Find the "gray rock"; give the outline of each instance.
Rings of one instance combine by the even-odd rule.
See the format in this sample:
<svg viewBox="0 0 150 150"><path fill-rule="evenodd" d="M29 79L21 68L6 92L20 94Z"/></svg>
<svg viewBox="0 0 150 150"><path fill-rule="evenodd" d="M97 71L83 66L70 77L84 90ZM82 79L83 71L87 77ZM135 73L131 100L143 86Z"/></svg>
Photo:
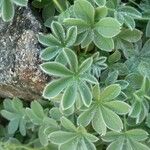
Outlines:
<svg viewBox="0 0 150 150"><path fill-rule="evenodd" d="M40 98L43 88L45 85L47 81L47 77L42 73L39 67L40 62L39 56L41 49L40 45L38 42L37 38L37 34L41 31L42 27L40 22L35 18L30 9L31 8L17 8L16 10L16 14L12 22L8 23L4 22L0 18L0 97L17 97L28 100Z"/></svg>

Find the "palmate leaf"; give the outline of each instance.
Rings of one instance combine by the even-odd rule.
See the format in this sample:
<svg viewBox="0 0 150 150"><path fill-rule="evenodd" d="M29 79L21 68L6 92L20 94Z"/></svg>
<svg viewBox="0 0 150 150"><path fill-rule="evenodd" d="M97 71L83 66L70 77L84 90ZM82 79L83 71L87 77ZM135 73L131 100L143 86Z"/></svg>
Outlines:
<svg viewBox="0 0 150 150"><path fill-rule="evenodd" d="M134 47L133 43L138 42L141 38L143 34L140 30L134 29L133 30L127 29L123 29L115 38L115 45L116 49L121 49L123 52L126 58L130 58L132 54L133 52L134 54Z"/></svg>
<svg viewBox="0 0 150 150"><path fill-rule="evenodd" d="M92 85L93 84L97 84L97 79L93 76L89 74L88 73L92 64L93 60L92 58L88 58L80 64L78 62L76 54L72 51L68 49L66 50L65 56L67 59L69 65L68 68L65 66L59 63L53 62L43 63L41 66L42 70L48 74L53 75L59 76L60 78L53 81L45 87L43 94L44 97L48 99L54 98L55 97L62 92L64 92L62 94L61 107L65 110L66 110L72 107L76 101L77 99L77 95L79 94L84 105L88 106L91 104L92 100L92 95L88 85L87 86L87 82Z"/></svg>
<svg viewBox="0 0 150 150"><path fill-rule="evenodd" d="M114 47L114 43L112 38L116 36L120 31L121 27L121 24L115 19L111 17L106 17L98 19L98 23L96 20L95 22L95 16L96 12L92 4L86 0L77 0L74 5L74 8L75 18L70 18L64 19L64 23L69 26L77 26L78 33L78 37L76 43L77 44L81 44L82 49L83 48L86 47L92 43L92 42L100 49L106 51L112 51L112 50ZM96 1L97 5L99 2L99 4L103 1ZM82 10L86 8L86 10Z"/></svg>
<svg viewBox="0 0 150 150"><path fill-rule="evenodd" d="M122 24L124 24L129 28L132 30L135 28L135 23L134 19L139 19L143 16L142 15L138 10L131 6L124 5L120 5L119 1L109 1L107 6L110 8L115 10L114 13L115 18Z"/></svg>
<svg viewBox="0 0 150 150"><path fill-rule="evenodd" d="M23 105L21 101L22 100L20 100L16 98L12 99L14 100L6 99L4 102L4 108L1 112L1 115L9 121L8 128L8 133L10 134L14 134L18 129L19 131L23 137L24 136L26 135L26 124L29 120L26 115L25 112L25 108L24 110Z"/></svg>
<svg viewBox="0 0 150 150"><path fill-rule="evenodd" d="M148 88L150 84L149 78L148 80L146 77L144 77L142 82L141 87L140 87L134 91L132 91L131 102L132 102L131 109L129 116L132 118L135 118L136 120L136 124L139 123L140 123L148 116L149 108L149 103L148 105L149 97L149 88ZM132 86L132 85L133 84L129 85Z"/></svg>
<svg viewBox="0 0 150 150"><path fill-rule="evenodd" d="M107 148L107 150L130 150L128 149L132 150L136 149L137 150L149 150L148 146L145 145L140 142L148 138L148 133L145 131L141 129L131 129L133 130L128 130L124 132L121 132L121 133L110 131L112 132L107 132L106 135L101 138L106 142L112 142Z"/></svg>
<svg viewBox="0 0 150 150"><path fill-rule="evenodd" d="M98 139L97 137L93 135L88 133L85 129L86 128L80 127L80 126L76 128L71 121L64 117L62 117L61 120L62 125L66 128L66 131L57 131L50 134L49 137L50 141L55 144L59 145L59 149L62 150L68 150L72 149L74 150L82 148L93 150L97 150L96 149L93 143L94 141L95 143ZM70 129L71 126L71 131Z"/></svg>
<svg viewBox="0 0 150 150"><path fill-rule="evenodd" d="M39 127L38 134L38 135L40 142L43 146L47 146L49 141L48 136L50 133L55 131L59 129L59 127L57 123L54 119L48 117L46 113L44 112L43 108L39 102L35 101L34 101L32 102L31 103L31 108L26 108L26 113L30 120L34 126Z"/></svg>
<svg viewBox="0 0 150 150"><path fill-rule="evenodd" d="M120 86L116 84L112 84L100 92L100 90L98 86L95 86L93 90L93 94L97 93L100 96L98 97L94 96L94 100L92 104L91 104L89 108L79 115L78 120L78 124L85 126L87 126L91 121L92 123L93 129L98 133L104 135L106 134L106 128L108 128L111 130L113 130L119 132L123 129L123 124L120 118L117 114L123 115L129 113L130 109L130 107L127 103L116 100L115 100L117 96L121 93L121 88ZM89 114L90 112L90 116Z"/></svg>
<svg viewBox="0 0 150 150"><path fill-rule="evenodd" d="M101 71L106 69L107 67L106 60L107 58L103 56L102 55L101 57L99 52L95 53L93 55L93 63L91 69L91 74L92 74L97 78L99 78L101 74Z"/></svg>
<svg viewBox="0 0 150 150"><path fill-rule="evenodd" d="M150 45L150 40L147 40L142 48L137 48L132 50L134 51L131 53L130 52L130 57L128 58L126 62L125 62L128 67L130 71L130 72L137 71L138 69L138 65L142 62L144 62L149 63L150 61L149 57L150 55L149 47ZM138 56L138 60L137 58Z"/></svg>
<svg viewBox="0 0 150 150"><path fill-rule="evenodd" d="M55 58L56 61L59 61L58 57L63 57L61 58L65 59L63 52L65 53L66 49L67 49L71 48L74 44L76 40L77 34L77 28L73 26L67 29L69 30L65 31L65 29L59 22L53 21L51 25L52 33L52 34L45 35L39 34L38 39L40 43L47 47L47 48L44 49L41 54L41 58L44 60L50 60L54 58Z"/></svg>

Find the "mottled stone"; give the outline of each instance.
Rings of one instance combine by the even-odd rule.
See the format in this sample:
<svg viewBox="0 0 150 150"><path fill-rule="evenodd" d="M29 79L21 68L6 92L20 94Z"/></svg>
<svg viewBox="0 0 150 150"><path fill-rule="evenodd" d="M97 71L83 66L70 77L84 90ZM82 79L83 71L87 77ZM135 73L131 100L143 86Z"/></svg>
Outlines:
<svg viewBox="0 0 150 150"><path fill-rule="evenodd" d="M35 18L30 9L31 8L17 8L16 10L16 14L12 22L8 23L4 22L0 18L0 97L13 97L15 96L28 100L39 98L44 87L47 81L47 77L42 73L38 65L42 63L41 62L39 58L39 54L41 50L40 44L38 42L37 38L37 34L41 31L42 27L40 22Z"/></svg>

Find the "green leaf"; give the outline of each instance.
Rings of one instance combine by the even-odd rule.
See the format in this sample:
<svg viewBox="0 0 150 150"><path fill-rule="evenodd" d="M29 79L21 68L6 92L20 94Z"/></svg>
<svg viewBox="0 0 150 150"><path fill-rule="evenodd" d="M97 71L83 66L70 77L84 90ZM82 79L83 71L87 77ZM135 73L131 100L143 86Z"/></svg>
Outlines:
<svg viewBox="0 0 150 150"><path fill-rule="evenodd" d="M113 149L118 150L122 150L123 146L123 144L122 139L120 140L118 140L111 143L107 148L107 150L115 150Z"/></svg>
<svg viewBox="0 0 150 150"><path fill-rule="evenodd" d="M110 101L114 99L119 95L121 91L121 87L117 84L113 84L111 85L106 87L102 92L100 98L102 101Z"/></svg>
<svg viewBox="0 0 150 150"><path fill-rule="evenodd" d="M72 46L75 42L77 37L77 27L71 26L73 27L70 27L67 31L67 33L65 42L67 47L68 47Z"/></svg>
<svg viewBox="0 0 150 150"><path fill-rule="evenodd" d="M64 128L72 132L78 131L76 129L76 128L72 122L65 117L62 117L61 119L61 123Z"/></svg>
<svg viewBox="0 0 150 150"><path fill-rule="evenodd" d="M85 149L88 150L96 150L96 149L95 145L88 140L86 139L85 138L83 142L85 143L81 146Z"/></svg>
<svg viewBox="0 0 150 150"><path fill-rule="evenodd" d="M63 43L65 40L65 32L63 27L59 22L53 21L51 25L51 29L54 35Z"/></svg>
<svg viewBox="0 0 150 150"><path fill-rule="evenodd" d="M68 19L64 19L64 23L67 25L72 26L77 26L77 28L78 34L83 32L86 31L89 26L87 22L81 19L77 18L66 18Z"/></svg>
<svg viewBox="0 0 150 150"><path fill-rule="evenodd" d="M150 150L150 148L147 146L141 143L134 141L130 141L133 148L137 150Z"/></svg>
<svg viewBox="0 0 150 150"><path fill-rule="evenodd" d="M98 21L102 18L106 17L108 13L108 8L104 6L102 6L104 7L100 6L96 8L95 20Z"/></svg>
<svg viewBox="0 0 150 150"><path fill-rule="evenodd" d="M94 112L93 108L90 109L80 114L77 121L79 125L85 126L89 125L89 124L91 121L95 113L95 110Z"/></svg>
<svg viewBox="0 0 150 150"><path fill-rule="evenodd" d="M95 26L96 28L96 29L99 33L100 34L105 37L107 38L111 38L117 35L118 33L119 35L120 29L121 27L119 22L115 19L110 17L105 17L107 18L102 18L98 23L97 22Z"/></svg>
<svg viewBox="0 0 150 150"><path fill-rule="evenodd" d="M12 106L16 112L20 112L23 108L23 104L21 100L15 97L16 98L13 98L12 102Z"/></svg>
<svg viewBox="0 0 150 150"><path fill-rule="evenodd" d="M106 4L106 0L94 0L97 5L100 6L104 6Z"/></svg>
<svg viewBox="0 0 150 150"><path fill-rule="evenodd" d="M115 52L111 54L108 58L108 62L111 64L112 64L120 60L121 58L121 54L119 50L115 50Z"/></svg>
<svg viewBox="0 0 150 150"><path fill-rule="evenodd" d="M72 72L63 65L59 63L55 62L45 62L47 63L43 63L41 66L41 68L45 73L56 76L70 76L74 73Z"/></svg>
<svg viewBox="0 0 150 150"><path fill-rule="evenodd" d="M118 114L122 115L125 114L129 113L130 109L130 107L127 103L120 101L112 101L110 102L106 102L104 105Z"/></svg>
<svg viewBox="0 0 150 150"><path fill-rule="evenodd" d="M98 84L94 86L93 89L92 94L93 92L93 98L94 100L98 100L100 97L100 89Z"/></svg>
<svg viewBox="0 0 150 150"><path fill-rule="evenodd" d="M1 5L2 19L5 21L11 21L13 19L14 13L14 8L13 4L11 0L3 0L2 7Z"/></svg>
<svg viewBox="0 0 150 150"><path fill-rule="evenodd" d="M45 115L43 109L43 108L40 104L40 103L36 101L32 101L34 102L31 102L31 107L32 111L40 118L43 119Z"/></svg>
<svg viewBox="0 0 150 150"><path fill-rule="evenodd" d="M64 54L67 60L71 70L77 72L78 68L78 59L76 53L75 55L75 51L74 53L73 51L69 49L65 49L64 52Z"/></svg>
<svg viewBox="0 0 150 150"><path fill-rule="evenodd" d="M87 139L91 142L95 142L99 140L100 139L95 136L95 135L88 133L85 134L85 135Z"/></svg>
<svg viewBox="0 0 150 150"><path fill-rule="evenodd" d="M12 120L17 117L15 113L12 113L8 111L4 110L2 110L1 113L2 116L8 120Z"/></svg>
<svg viewBox="0 0 150 150"><path fill-rule="evenodd" d="M81 47L82 48L86 48L87 47L91 44L94 37L93 34L93 30L89 30L88 32L87 30L87 34L86 37L82 40Z"/></svg>
<svg viewBox="0 0 150 150"><path fill-rule="evenodd" d="M58 47L49 47L45 49L44 49L41 54L40 57L44 60L50 60L56 56L58 54L60 50Z"/></svg>
<svg viewBox="0 0 150 150"><path fill-rule="evenodd" d="M110 132L107 132L105 136L102 137L102 140L106 142L111 142L119 139L122 134L122 133L117 132L113 131L108 131Z"/></svg>
<svg viewBox="0 0 150 150"><path fill-rule="evenodd" d="M65 111L66 110L73 106L75 102L77 95L77 85L75 84L71 84L73 85L68 86L65 91L63 95L62 102L62 107Z"/></svg>
<svg viewBox="0 0 150 150"><path fill-rule="evenodd" d="M146 37L150 37L150 21L149 21L146 28Z"/></svg>
<svg viewBox="0 0 150 150"><path fill-rule="evenodd" d="M29 118L33 124L37 125L41 125L43 120L44 119L39 118L32 110L33 109L27 108L26 109L26 113Z"/></svg>
<svg viewBox="0 0 150 150"><path fill-rule="evenodd" d="M77 0L76 2L75 0L74 9L74 10L76 17L82 19L91 24L95 23L94 22L94 19L95 11L93 6L86 0Z"/></svg>
<svg viewBox="0 0 150 150"><path fill-rule="evenodd" d="M54 97L58 95L62 90L68 86L69 86L69 85L72 80L71 78L64 78L56 80L55 80L48 84L45 88L43 92L43 97L48 98L49 99Z"/></svg>
<svg viewBox="0 0 150 150"><path fill-rule="evenodd" d="M84 61L82 63L79 68L79 73L81 74L87 72L85 71L89 71L87 70L91 67L93 60L91 56L90 58L88 58Z"/></svg>
<svg viewBox="0 0 150 150"><path fill-rule="evenodd" d="M85 106L89 107L91 105L92 99L92 95L90 90L88 86L83 82L82 82L78 85L78 89L81 97L82 98L82 102L83 102Z"/></svg>
<svg viewBox="0 0 150 150"><path fill-rule="evenodd" d="M143 141L147 139L148 137L148 133L145 131L141 129L133 129L128 131L127 130L126 135L133 140L138 141Z"/></svg>
<svg viewBox="0 0 150 150"><path fill-rule="evenodd" d="M59 150L76 150L78 142L73 139L74 140L70 140L65 143L60 145L59 148Z"/></svg>
<svg viewBox="0 0 150 150"><path fill-rule="evenodd" d="M94 36L94 41L93 41L96 46L100 49L104 51L111 52L112 50L113 48L114 50L114 43L112 38L106 38L101 35L96 31L93 33L95 33Z"/></svg>
<svg viewBox="0 0 150 150"><path fill-rule="evenodd" d="M28 0L12 0L16 5L23 6L27 6Z"/></svg>
<svg viewBox="0 0 150 150"><path fill-rule="evenodd" d="M10 99L6 98L3 103L4 109L10 112L13 112L13 108L12 103L13 101Z"/></svg>
<svg viewBox="0 0 150 150"><path fill-rule="evenodd" d="M137 18L141 18L142 16L142 14L133 7L129 6L123 6L119 8L118 11L118 12L125 13L127 17L129 14L130 17Z"/></svg>
<svg viewBox="0 0 150 150"><path fill-rule="evenodd" d="M19 128L19 132L20 130L21 135L25 136L26 134L26 123L25 116L27 115L24 115L24 117L20 119Z"/></svg>
<svg viewBox="0 0 150 150"><path fill-rule="evenodd" d="M38 36L38 40L41 44L45 46L49 46L54 47L62 45L61 44L58 39L51 34L46 35L40 34Z"/></svg>
<svg viewBox="0 0 150 150"><path fill-rule="evenodd" d="M50 110L50 114L51 118L56 119L54 120L59 121L62 116L63 115L59 109L60 108L54 107L51 109Z"/></svg>
<svg viewBox="0 0 150 150"><path fill-rule="evenodd" d="M86 81L92 84L98 84L98 82L96 78L90 74L88 73L85 74L84 73L82 78Z"/></svg>
<svg viewBox="0 0 150 150"><path fill-rule="evenodd" d="M123 128L123 124L121 120L118 115L115 114L117 113L115 113L111 110L105 107L101 107L101 110L103 117L105 123L108 128L114 131L120 132Z"/></svg>
<svg viewBox="0 0 150 150"><path fill-rule="evenodd" d="M38 135L40 142L43 146L47 146L48 144L48 138L46 134L45 133L45 128L46 127L42 126L39 128Z"/></svg>
<svg viewBox="0 0 150 150"><path fill-rule="evenodd" d="M76 134L74 133L62 131L58 131L51 133L49 136L50 141L55 144L62 144L67 142L75 138L76 136Z"/></svg>
<svg viewBox="0 0 150 150"><path fill-rule="evenodd" d="M142 106L141 108L141 103L139 102L135 102L132 106L131 110L129 114L131 117L136 118L138 117L141 112Z"/></svg>
<svg viewBox="0 0 150 150"><path fill-rule="evenodd" d="M14 134L17 130L19 126L19 118L15 118L9 122L8 127L8 133L10 134Z"/></svg>
<svg viewBox="0 0 150 150"><path fill-rule="evenodd" d="M140 30L134 29L132 30L128 29L124 29L118 36L122 39L127 41L130 42L136 42L141 39L142 35L142 32Z"/></svg>
<svg viewBox="0 0 150 150"><path fill-rule="evenodd" d="M129 16L125 15L124 17L124 21L128 28L129 27L132 31L135 27L135 22L133 18Z"/></svg>
<svg viewBox="0 0 150 150"><path fill-rule="evenodd" d="M144 73L144 77L145 75L148 79L150 76L150 70L147 68L150 68L150 64L147 62L142 61L138 66L138 70L142 76Z"/></svg>
<svg viewBox="0 0 150 150"><path fill-rule="evenodd" d="M99 108L98 107L96 113L95 113L92 121L92 125L94 129L97 133L101 135L105 135L106 133L106 129L107 131L106 126L106 125L102 115L101 109Z"/></svg>

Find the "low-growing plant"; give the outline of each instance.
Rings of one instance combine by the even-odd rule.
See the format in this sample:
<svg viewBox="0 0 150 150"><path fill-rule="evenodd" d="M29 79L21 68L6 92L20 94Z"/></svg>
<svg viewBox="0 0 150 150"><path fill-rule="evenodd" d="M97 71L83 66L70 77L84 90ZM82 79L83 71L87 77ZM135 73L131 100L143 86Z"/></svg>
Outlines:
<svg viewBox="0 0 150 150"><path fill-rule="evenodd" d="M149 0L144 0L140 1L136 0L65 0L54 0L50 1L46 0L33 0L32 5L40 12L44 23L50 33L39 33L38 38L39 42L43 48L40 57L43 61L40 67L43 72L53 78L45 87L43 91L43 99L30 102L30 106L17 98L4 100L1 110L1 114L8 122L7 127L5 124L0 127L0 149L23 149L32 150L31 146L36 149L71 150L150 150L150 108L150 64L150 4ZM14 4L22 6L26 5L28 1L10 0L0 0L0 8L3 20L8 21L12 19L14 10Z"/></svg>

